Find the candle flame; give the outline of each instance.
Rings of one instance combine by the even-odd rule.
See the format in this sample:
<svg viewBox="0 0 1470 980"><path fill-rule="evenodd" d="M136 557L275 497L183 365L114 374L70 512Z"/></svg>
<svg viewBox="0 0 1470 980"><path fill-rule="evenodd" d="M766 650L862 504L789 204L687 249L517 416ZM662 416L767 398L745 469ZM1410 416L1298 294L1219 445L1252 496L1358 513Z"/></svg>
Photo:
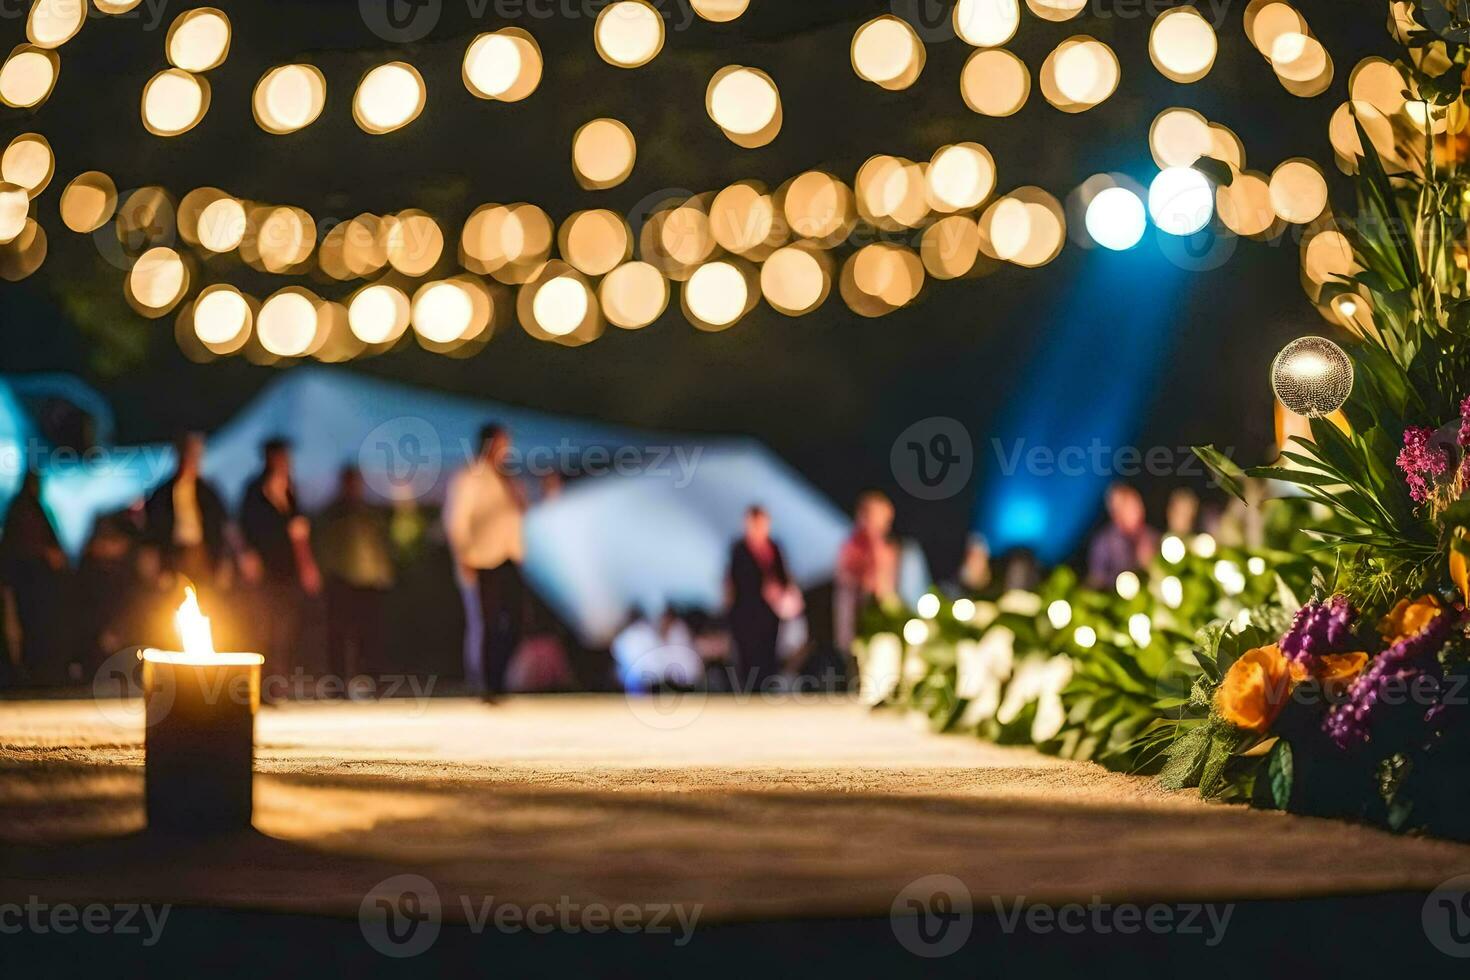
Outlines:
<svg viewBox="0 0 1470 980"><path fill-rule="evenodd" d="M195 590L191 587L186 587L186 596L175 616L175 623L182 642L184 652L192 656L211 655L216 653L213 641L210 620L203 615Z"/></svg>

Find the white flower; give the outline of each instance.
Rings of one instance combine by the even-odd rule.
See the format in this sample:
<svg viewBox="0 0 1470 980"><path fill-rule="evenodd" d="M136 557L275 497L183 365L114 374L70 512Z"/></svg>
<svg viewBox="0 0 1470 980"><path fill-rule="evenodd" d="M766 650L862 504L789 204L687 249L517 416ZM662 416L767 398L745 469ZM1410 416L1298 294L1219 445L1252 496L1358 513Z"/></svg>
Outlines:
<svg viewBox="0 0 1470 980"><path fill-rule="evenodd" d="M898 687L903 657L903 644L899 637L891 633L882 633L874 636L865 645L859 644L856 651L859 664L859 692L862 703L872 706L880 704L892 696Z"/></svg>
<svg viewBox="0 0 1470 980"><path fill-rule="evenodd" d="M1000 612L1026 616L1034 616L1040 613L1042 606L1042 600L1039 595L1021 590L1012 590L1001 595L997 601L997 607Z"/></svg>
<svg viewBox="0 0 1470 980"><path fill-rule="evenodd" d="M1038 730L1044 732L1055 720L1055 715L1058 710L1065 714L1059 695L1071 680L1073 669L1071 659L1064 655L1058 655L1048 659L1039 654L1026 659L1015 671L996 715L997 720L1002 724L1008 724L1015 720L1027 705L1034 701L1042 702L1038 707L1038 723L1042 720L1042 708L1046 711L1046 725L1033 724L1033 741L1043 741L1055 735L1055 731L1043 738L1035 737ZM1056 729L1060 729L1060 722L1056 722Z"/></svg>

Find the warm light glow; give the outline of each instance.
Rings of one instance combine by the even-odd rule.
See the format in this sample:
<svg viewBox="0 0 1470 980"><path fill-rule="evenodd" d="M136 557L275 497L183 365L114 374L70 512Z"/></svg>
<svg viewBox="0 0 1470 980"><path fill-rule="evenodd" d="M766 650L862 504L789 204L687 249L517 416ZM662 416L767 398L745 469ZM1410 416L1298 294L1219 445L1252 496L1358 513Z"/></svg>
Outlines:
<svg viewBox="0 0 1470 980"><path fill-rule="evenodd" d="M38 47L53 49L61 46L72 38L82 29L87 13L87 0L35 0L27 20L27 38Z"/></svg>
<svg viewBox="0 0 1470 980"><path fill-rule="evenodd" d="M386 255L388 263L396 270L410 277L424 276L437 265L443 253L444 237L438 223L429 215L421 211L405 211L389 219L386 240Z"/></svg>
<svg viewBox="0 0 1470 980"><path fill-rule="evenodd" d="M386 134L408 125L421 113L426 102L427 94L422 77L414 67L404 62L392 62L372 69L364 75L355 94L353 107L354 119L364 131L377 135Z"/></svg>
<svg viewBox="0 0 1470 980"><path fill-rule="evenodd" d="M186 586L186 596L175 616L175 623L184 652L168 652L151 649L143 651L142 658L150 662L182 666L255 666L264 663L264 658L257 654L233 653L218 654L214 647L210 620L202 614L194 588Z"/></svg>
<svg viewBox="0 0 1470 980"><path fill-rule="evenodd" d="M1281 163L1271 175L1269 183L1270 202L1276 214L1284 221L1296 224L1306 224L1318 218L1326 208L1328 200L1328 188L1322 172L1311 160L1297 158Z"/></svg>
<svg viewBox="0 0 1470 980"><path fill-rule="evenodd" d="M618 214L609 210L593 210L577 213L566 220L561 227L559 239L562 257L577 270L589 276L601 276L610 272L628 258L631 252L630 234L626 224Z"/></svg>
<svg viewBox="0 0 1470 980"><path fill-rule="evenodd" d="M582 325L588 314L592 297L584 283L572 276L558 276L543 283L537 288L532 307L536 324L550 335L557 337L570 335Z"/></svg>
<svg viewBox="0 0 1470 980"><path fill-rule="evenodd" d="M1214 64L1218 48L1218 43L1213 26L1193 7L1183 6L1164 11L1155 21L1150 34L1149 51L1152 61L1161 74L1176 82L1191 83L1206 76Z"/></svg>
<svg viewBox="0 0 1470 980"><path fill-rule="evenodd" d="M1012 52L1002 49L976 51L966 63L961 76L961 94L971 111L987 116L1002 117L1014 114L1024 105L1030 93L1031 83L1030 73L1023 61Z"/></svg>
<svg viewBox="0 0 1470 980"><path fill-rule="evenodd" d="M411 316L410 302L405 294L393 285L375 284L364 288L354 295L348 307L348 321L351 332L365 344L376 345L391 342L401 336L408 327Z"/></svg>
<svg viewBox="0 0 1470 980"><path fill-rule="evenodd" d="M157 74L144 86L142 101L142 116L145 127L154 135L166 137L177 136L193 128L203 119L209 108L210 96L208 85L201 78L179 69L168 69Z"/></svg>
<svg viewBox="0 0 1470 980"><path fill-rule="evenodd" d="M791 316L802 315L816 308L825 300L830 290L830 276L810 246L790 246L778 250L770 255L762 265L760 279L762 292L767 301L774 309Z"/></svg>
<svg viewBox="0 0 1470 980"><path fill-rule="evenodd" d="M198 220L197 233L201 246L212 252L221 253L232 251L240 245L247 228L247 215L241 202L232 197L226 196L213 201L203 209Z"/></svg>
<svg viewBox="0 0 1470 980"><path fill-rule="evenodd" d="M192 656L212 655L216 653L213 641L210 620L202 614L195 590L191 587L186 587L186 596L175 616L175 623L185 654Z"/></svg>
<svg viewBox="0 0 1470 980"><path fill-rule="evenodd" d="M744 315L749 297L749 287L745 278L738 268L727 262L712 262L698 268L685 286L684 297L690 313L705 324L718 328L730 326Z"/></svg>
<svg viewBox="0 0 1470 980"><path fill-rule="evenodd" d="M462 284L452 279L426 284L418 290L413 299L411 317L414 330L423 338L436 344L449 344L463 338L472 326L474 318L474 305L471 297Z"/></svg>
<svg viewBox="0 0 1470 980"><path fill-rule="evenodd" d="M1115 589L1120 598L1126 601L1131 601L1140 593L1141 583L1137 574L1131 571L1123 571L1117 577L1115 583Z"/></svg>
<svg viewBox="0 0 1470 980"><path fill-rule="evenodd" d="M650 62L663 47L665 30L662 17L656 9L642 0L621 0L604 8L598 16L594 29L595 44L599 55L610 64L624 68L635 68Z"/></svg>
<svg viewBox="0 0 1470 980"><path fill-rule="evenodd" d="M254 90L253 107L256 123L267 132L278 135L294 132L312 124L320 115L325 105L326 91L325 77L317 67L303 64L292 64L273 69L264 75Z"/></svg>
<svg viewBox="0 0 1470 980"><path fill-rule="evenodd" d="M781 105L779 93L774 83L767 74L759 70L737 66L729 66L716 74L708 87L706 103L709 116L727 133L739 137L755 138L778 124Z"/></svg>
<svg viewBox="0 0 1470 980"><path fill-rule="evenodd" d="M18 238L25 229L28 218L30 202L29 196L23 188L10 184L0 183L0 244L7 244Z"/></svg>
<svg viewBox="0 0 1470 980"><path fill-rule="evenodd" d="M973 621L978 611L975 602L968 598L959 598L952 605L952 616L958 621L967 623Z"/></svg>
<svg viewBox="0 0 1470 980"><path fill-rule="evenodd" d="M967 43L977 47L994 47L1007 43L1015 34L1020 24L1020 9L1019 0L959 0L955 7L953 21L956 34Z"/></svg>
<svg viewBox="0 0 1470 980"><path fill-rule="evenodd" d="M1150 616L1146 613L1139 612L1130 616L1128 623L1128 630L1130 637L1136 645L1142 648L1149 646L1152 638L1152 624Z"/></svg>
<svg viewBox="0 0 1470 980"><path fill-rule="evenodd" d="M1181 579L1173 575L1165 577L1160 584L1160 595L1166 606L1172 609L1178 609L1183 604L1183 585Z"/></svg>
<svg viewBox="0 0 1470 980"><path fill-rule="evenodd" d="M71 231L81 234L88 234L100 228L110 220L117 206L117 191L114 183L109 176L99 171L90 171L77 176L64 190L61 198L60 209L63 222Z"/></svg>
<svg viewBox="0 0 1470 980"><path fill-rule="evenodd" d="M1184 541L1176 535L1167 535L1161 543L1161 555L1167 563L1177 564L1186 558L1186 546Z"/></svg>
<svg viewBox="0 0 1470 980"><path fill-rule="evenodd" d="M531 34L518 28L508 28L480 35L472 41L465 54L462 73L465 84L472 94L484 99L513 102L525 99L538 88L543 74L544 64L540 49Z"/></svg>
<svg viewBox="0 0 1470 980"><path fill-rule="evenodd" d="M599 291L599 297L603 311L608 321L622 329L639 329L653 323L666 309L669 298L668 282L655 266L645 262L629 262L620 266L603 278Z"/></svg>
<svg viewBox="0 0 1470 980"><path fill-rule="evenodd" d="M42 136L35 133L27 133L16 137L0 156L0 180L21 187L33 198L42 192L50 182L54 173L55 160L49 142Z"/></svg>
<svg viewBox="0 0 1470 980"><path fill-rule="evenodd" d="M921 73L925 58L924 46L913 29L906 21L891 15L884 15L868 22L859 27L854 36L851 47L851 59L855 74L888 90L900 90L910 87Z"/></svg>
<svg viewBox="0 0 1470 980"><path fill-rule="evenodd" d="M176 304L187 290L189 282L188 271L178 253L171 248L160 246L148 250L137 260L129 274L128 283L129 296L141 307L143 312L155 315L165 312Z"/></svg>
<svg viewBox="0 0 1470 980"><path fill-rule="evenodd" d="M1063 41L1043 62L1041 80L1043 94L1052 105L1065 112L1076 113L1095 107L1113 94L1120 80L1120 69L1117 57L1107 45L1087 35L1079 35Z"/></svg>
<svg viewBox="0 0 1470 980"><path fill-rule="evenodd" d="M1047 618L1053 628L1059 630L1064 628L1071 622L1073 613L1071 604L1063 599L1058 599L1050 603L1046 611Z"/></svg>
<svg viewBox="0 0 1470 980"><path fill-rule="evenodd" d="M1155 161L1161 168L1192 166L1201 156L1211 152L1212 138L1208 121L1195 110L1181 108L1171 108L1163 111L1156 117L1151 126L1149 136L1150 149Z"/></svg>
<svg viewBox="0 0 1470 980"><path fill-rule="evenodd" d="M294 287L289 287L274 294L265 301L257 317L256 333L262 347L268 352L280 357L300 357L308 353L317 335L319 321L316 298L305 290Z"/></svg>
<svg viewBox="0 0 1470 980"><path fill-rule="evenodd" d="M1098 639L1096 632L1092 627L1083 625L1077 628L1073 634L1073 641L1079 648L1086 649L1090 649L1096 645Z"/></svg>
<svg viewBox="0 0 1470 980"><path fill-rule="evenodd" d="M1144 204L1137 195L1125 187L1113 186L1101 190L1088 205L1085 217L1085 225L1090 236L1099 244L1111 250L1122 251L1132 248L1140 241L1146 229L1146 216Z"/></svg>
<svg viewBox="0 0 1470 980"><path fill-rule="evenodd" d="M748 8L750 0L691 0L691 4L697 15L708 21L721 23L733 21L743 15Z"/></svg>
<svg viewBox="0 0 1470 980"><path fill-rule="evenodd" d="M1213 536L1207 533L1202 533L1194 537L1191 547L1194 553L1199 557L1207 559L1215 555L1217 548L1217 543Z"/></svg>
<svg viewBox="0 0 1470 980"><path fill-rule="evenodd" d="M46 100L55 85L60 68L59 58L52 52L23 44L15 49L0 68L0 101L13 108L33 108Z"/></svg>
<svg viewBox="0 0 1470 980"><path fill-rule="evenodd" d="M930 634L930 629L927 623L920 619L910 619L905 624L902 631L904 642L912 646L920 646L928 641Z"/></svg>
<svg viewBox="0 0 1470 980"><path fill-rule="evenodd" d="M920 597L916 605L916 611L921 618L931 620L937 617L942 605L940 597L933 593L926 593Z"/></svg>
<svg viewBox="0 0 1470 980"><path fill-rule="evenodd" d="M941 148L932 158L926 176L929 203L937 210L947 212L964 211L978 207L995 188L996 170L993 158L984 147L973 143L965 143Z"/></svg>
<svg viewBox="0 0 1470 980"><path fill-rule="evenodd" d="M630 176L635 166L637 151L636 141L629 127L616 119L600 118L583 125L573 136L573 163L574 173L584 188L601 190L617 186Z"/></svg>
<svg viewBox="0 0 1470 980"><path fill-rule="evenodd" d="M174 66L189 72L204 72L216 68L226 60L231 43L231 25L226 15L216 8L196 8L181 14L171 26L166 41L166 48L169 60Z"/></svg>
<svg viewBox="0 0 1470 980"><path fill-rule="evenodd" d="M253 316L249 305L239 290L229 284L215 284L202 291L193 306L193 319L195 334L206 346L221 347L235 343L242 335L250 330Z"/></svg>

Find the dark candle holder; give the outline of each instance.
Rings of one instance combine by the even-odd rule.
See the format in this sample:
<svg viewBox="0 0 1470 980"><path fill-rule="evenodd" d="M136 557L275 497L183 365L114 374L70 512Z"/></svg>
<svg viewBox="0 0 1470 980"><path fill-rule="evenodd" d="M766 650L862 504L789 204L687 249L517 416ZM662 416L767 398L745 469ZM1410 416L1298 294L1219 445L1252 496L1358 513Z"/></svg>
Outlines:
<svg viewBox="0 0 1470 980"><path fill-rule="evenodd" d="M262 656L251 654L183 654L146 650L142 655L147 729L145 791L149 829L178 834L210 834L250 829L253 813L254 723L260 700Z"/></svg>

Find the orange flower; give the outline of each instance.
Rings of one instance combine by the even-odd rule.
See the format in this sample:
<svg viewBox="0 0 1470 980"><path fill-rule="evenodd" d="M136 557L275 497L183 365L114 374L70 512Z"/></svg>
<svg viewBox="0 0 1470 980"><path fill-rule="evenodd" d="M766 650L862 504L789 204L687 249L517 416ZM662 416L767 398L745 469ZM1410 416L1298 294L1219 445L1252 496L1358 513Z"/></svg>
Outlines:
<svg viewBox="0 0 1470 980"><path fill-rule="evenodd" d="M1456 549L1452 543L1449 554L1449 569L1451 578L1467 605L1470 606L1470 564L1463 553Z"/></svg>
<svg viewBox="0 0 1470 980"><path fill-rule="evenodd" d="M1367 652L1355 652L1345 654L1321 656L1316 673L1328 695L1334 697L1343 693L1362 672L1365 668L1369 658Z"/></svg>
<svg viewBox="0 0 1470 980"><path fill-rule="evenodd" d="M1290 662L1275 644L1247 651L1230 668L1216 693L1215 706L1222 718L1239 728L1262 734L1267 732L1284 707L1294 685L1303 676L1300 668Z"/></svg>
<svg viewBox="0 0 1470 980"><path fill-rule="evenodd" d="M1426 595L1412 602L1407 599L1401 599L1391 611L1380 622L1377 628L1390 645L1418 634L1437 617L1441 609L1440 603L1432 596Z"/></svg>

